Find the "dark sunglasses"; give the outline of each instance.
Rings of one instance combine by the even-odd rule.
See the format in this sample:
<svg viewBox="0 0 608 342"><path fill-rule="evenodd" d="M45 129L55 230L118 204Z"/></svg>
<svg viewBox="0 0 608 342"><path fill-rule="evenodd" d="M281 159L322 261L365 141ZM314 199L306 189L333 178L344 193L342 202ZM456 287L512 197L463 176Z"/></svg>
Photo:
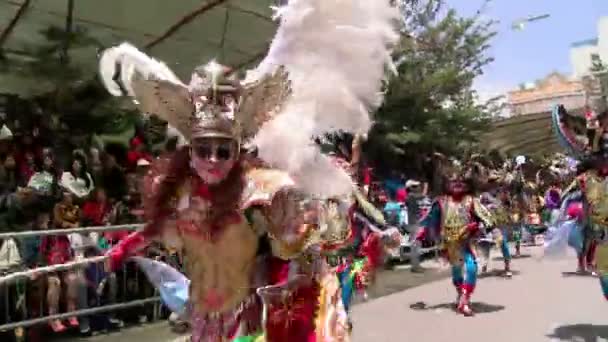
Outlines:
<svg viewBox="0 0 608 342"><path fill-rule="evenodd" d="M229 142L223 143L200 143L194 144L192 148L194 152L199 158L204 159L210 159L213 155L219 160L228 160L232 158L233 154L233 143Z"/></svg>

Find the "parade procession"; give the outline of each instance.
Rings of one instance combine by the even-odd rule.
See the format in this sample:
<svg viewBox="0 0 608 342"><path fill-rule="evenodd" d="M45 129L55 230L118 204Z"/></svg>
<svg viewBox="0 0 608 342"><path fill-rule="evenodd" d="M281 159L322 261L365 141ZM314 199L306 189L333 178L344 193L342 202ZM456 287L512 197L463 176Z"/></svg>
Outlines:
<svg viewBox="0 0 608 342"><path fill-rule="evenodd" d="M0 341L144 341L241 342L420 341L608 341L608 324L602 318L608 307L608 34L608 2L588 0L576 8L543 0L531 5L500 0L220 0L91 2L70 0L0 1ZM578 31L563 28L571 20L579 23Z"/></svg>

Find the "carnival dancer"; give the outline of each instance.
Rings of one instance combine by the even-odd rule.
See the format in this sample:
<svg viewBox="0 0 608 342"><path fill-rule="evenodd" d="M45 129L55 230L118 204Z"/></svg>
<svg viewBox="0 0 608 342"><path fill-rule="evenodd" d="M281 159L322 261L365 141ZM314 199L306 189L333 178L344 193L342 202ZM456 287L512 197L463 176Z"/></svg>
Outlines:
<svg viewBox="0 0 608 342"><path fill-rule="evenodd" d="M555 182L545 191L544 207L547 214L547 218L545 223L547 226L551 226L557 223L560 215L561 199L561 190L558 186L559 183Z"/></svg>
<svg viewBox="0 0 608 342"><path fill-rule="evenodd" d="M401 242L401 236L397 228L392 228L380 230L386 226L381 212L377 209L366 199L361 191L356 190L348 201L335 202L334 206L349 204L349 212L348 217L340 219L336 216L332 219L325 221L346 226L350 236L337 246L333 245L323 245L323 253L334 260L338 260L336 267L336 273L339 279L343 303L345 309L348 315L352 301L356 292L367 299L367 288L373 284L377 270L383 265L386 249L397 249ZM332 230L343 232L346 229L337 227ZM348 323L352 330L352 324L349 314ZM329 212L338 212L333 210Z"/></svg>
<svg viewBox="0 0 608 342"><path fill-rule="evenodd" d="M326 216L322 221L327 223L326 235L348 234L348 236L337 236L330 240L342 242L338 244L328 243L322 245L322 252L328 259L330 265L335 266L341 289L344 308L348 315L355 292L367 299L367 288L373 283L377 269L383 265L385 252L389 249L399 249L401 242L401 234L397 228L384 229L387 225L382 212L371 204L360 189L356 187L351 195L340 198L329 199L323 212ZM351 177L356 178L355 169L346 159L334 157L333 162L347 172ZM349 314L348 323L352 330L352 322ZM357 147L353 146L353 150Z"/></svg>
<svg viewBox="0 0 608 342"><path fill-rule="evenodd" d="M484 227L482 235L478 243L481 251L482 263L481 273L487 273L490 256L490 250L493 244L499 247L504 261L504 275L507 277L512 277L511 264L511 257L508 244L509 234L509 230L511 227L511 218L501 198L505 195L500 186L500 177L496 172L492 172L488 178L488 182L487 189L481 194L480 199L481 204L485 206L492 214L494 226Z"/></svg>
<svg viewBox="0 0 608 342"><path fill-rule="evenodd" d="M514 227L513 232L513 236L515 243L515 257L521 256L521 247L522 241L531 239L533 235L543 230L541 216L542 200L538 194L537 187L534 182L527 180L525 174L527 162L523 156L519 156L516 160L516 167L509 182L509 186L511 193L511 210L512 220Z"/></svg>
<svg viewBox="0 0 608 342"><path fill-rule="evenodd" d="M596 276L596 252L599 241L605 233L606 227L602 214L608 218L608 210L606 213L602 212L608 208L608 193L605 187L608 183L605 177L608 173L608 159L604 160L601 156L596 155L590 159L580 164L579 174L575 180L564 190L562 198L565 204L562 208L569 211L571 217L578 218L581 240L580 248L575 248L577 252L577 272L583 274L590 272ZM606 208L602 207L606 204ZM580 206L580 210L576 209Z"/></svg>
<svg viewBox="0 0 608 342"><path fill-rule="evenodd" d="M447 187L443 195L439 196L433 204L431 210L421 222L422 227L417 236L417 240L428 239L440 241L442 250L452 269L452 280L457 292L457 310L465 316L472 316L473 312L470 305L470 298L476 286L478 267L472 244L479 233L480 223L490 228L495 225L489 211L473 196L472 181L469 175L456 165L445 175Z"/></svg>
<svg viewBox="0 0 608 342"><path fill-rule="evenodd" d="M546 248L564 244L559 244L560 240L566 240L568 245L577 251L578 261L578 271L582 273L590 272L599 274L600 282L604 296L608 299L608 246L606 242L608 234L608 144L603 142L599 144L599 150L590 155L583 155L584 148L576 144L572 138L574 136L563 117L564 111L558 106L553 112L553 124L559 141L571 152L581 159L577 169L578 176L564 191L562 195L562 217L554 229L553 239L545 244Z"/></svg>
<svg viewBox="0 0 608 342"><path fill-rule="evenodd" d="M272 341L345 341L349 339L337 276L327 265L321 254L323 245L342 242L332 239L346 234L329 234L323 221L324 200L352 194L354 184L346 173L335 166L312 145L312 137L339 130L365 134L371 125L367 110L376 108L382 101L380 90L392 46L398 38L394 25L400 12L389 3L348 0L304 0L291 2L276 11L281 23L266 59L241 82L231 76L228 69L213 62L195 71L190 84L185 86L166 66L126 44L105 51L101 59L101 72L105 85L112 94L133 96L142 112L158 115L179 131L188 143L169 157L155 162L145 181L146 228L122 241L109 252L114 268L134 251L157 239L184 253L186 274L190 278L188 303L192 327L192 341L230 341L246 336ZM252 161L243 149L245 141L255 146L258 158Z"/></svg>

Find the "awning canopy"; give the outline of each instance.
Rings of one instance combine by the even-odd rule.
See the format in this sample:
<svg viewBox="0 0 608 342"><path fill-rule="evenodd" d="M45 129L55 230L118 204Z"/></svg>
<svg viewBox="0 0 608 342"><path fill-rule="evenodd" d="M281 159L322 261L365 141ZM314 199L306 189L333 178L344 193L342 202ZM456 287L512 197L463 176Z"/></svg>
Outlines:
<svg viewBox="0 0 608 342"><path fill-rule="evenodd" d="M238 68L248 67L264 56L276 28L276 23L272 21L270 7L279 1L269 0L109 0L105 1L93 0L0 0L0 49L4 57L0 64L0 93L11 93L26 96L48 91L58 84L52 74L59 69L61 57L67 52L69 69L61 72L67 77L70 72L81 73L82 79L90 79L96 73L97 55L101 49L123 42L128 41L169 65L178 75L187 81L193 68L215 58L221 63Z"/></svg>
<svg viewBox="0 0 608 342"><path fill-rule="evenodd" d="M484 147L487 151L496 150L508 155L540 155L558 152L564 152L564 150L559 144L552 127L550 111L540 113L516 116L494 122L489 132L483 135L481 140ZM570 119L576 124L584 126L583 109L569 111L571 115Z"/></svg>

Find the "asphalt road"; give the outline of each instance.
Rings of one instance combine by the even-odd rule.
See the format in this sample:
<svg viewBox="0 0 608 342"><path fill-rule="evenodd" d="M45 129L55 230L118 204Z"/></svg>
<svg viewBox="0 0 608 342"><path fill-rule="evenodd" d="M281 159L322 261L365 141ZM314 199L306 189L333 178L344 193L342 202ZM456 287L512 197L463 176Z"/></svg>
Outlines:
<svg viewBox="0 0 608 342"><path fill-rule="evenodd" d="M413 341L420 342L466 341L519 342L562 341L585 342L608 341L608 324L600 317L605 317L607 307L596 278L571 274L575 267L575 257L564 260L554 261L542 260L539 248L524 248L525 258L513 260L514 277L510 279L503 278L498 270L503 264L495 258L491 266L497 270L488 276L481 278L473 298L473 307L477 314L473 317L464 317L454 312L452 302L455 298L455 292L448 277L448 266L433 260L425 262L426 271L422 273L413 273L401 267L391 271L383 271L379 276L375 287L369 291L370 299L353 307L354 332L352 337L355 342ZM119 332L101 335L86 339L64 339L63 341L123 342L143 341L150 342L165 342L176 338L165 322L123 329Z"/></svg>
<svg viewBox="0 0 608 342"><path fill-rule="evenodd" d="M364 303L353 308L354 329L353 338L354 342L414 341L419 342L460 341L475 342L480 341L504 342L523 341L527 342L546 341L577 341L585 342L608 341L608 327L605 320L608 305L602 295L598 279L588 276L579 276L572 273L576 264L574 256L566 260L552 261L541 259L540 248L531 248L525 251L531 255L527 258L514 260L513 267L516 274L511 280L498 276L492 276L481 279L473 298L473 307L477 314L473 317L464 317L454 312L452 304L455 298L455 292L449 279L430 283ZM494 267L501 267L501 261L494 261Z"/></svg>
<svg viewBox="0 0 608 342"><path fill-rule="evenodd" d="M426 270L421 273L415 273L411 272L408 266L397 266L391 270L384 270L379 273L375 286L368 293L370 301L385 296L414 287L423 285L427 283L445 278L447 275L447 270L440 267L436 261L429 260L422 263ZM102 334L88 338L82 338L70 336L61 337L53 340L59 342L74 342L78 341L97 342L131 342L135 341L158 342L163 342L170 341L178 336L170 331L172 330L166 322L159 322L161 323L149 324L125 328L120 331Z"/></svg>

